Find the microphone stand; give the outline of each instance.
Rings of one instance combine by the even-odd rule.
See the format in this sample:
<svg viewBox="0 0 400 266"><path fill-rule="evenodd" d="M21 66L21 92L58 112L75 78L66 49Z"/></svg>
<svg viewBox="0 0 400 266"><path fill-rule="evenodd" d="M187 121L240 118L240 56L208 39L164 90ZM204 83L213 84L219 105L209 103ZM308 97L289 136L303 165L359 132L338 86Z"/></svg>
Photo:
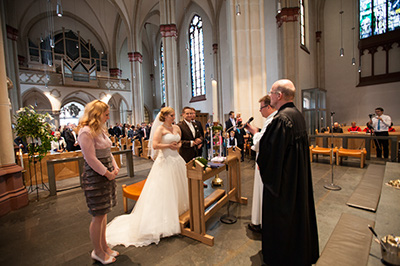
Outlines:
<svg viewBox="0 0 400 266"><path fill-rule="evenodd" d="M333 179L334 181L334 166L335 162L333 161L332 162L331 171L331 183L329 184L325 184L324 187L326 189L336 191L341 190L341 187L337 185L335 185ZM334 146L333 129L333 117L335 113L333 112L331 112L331 156L332 160L333 160L333 151Z"/></svg>

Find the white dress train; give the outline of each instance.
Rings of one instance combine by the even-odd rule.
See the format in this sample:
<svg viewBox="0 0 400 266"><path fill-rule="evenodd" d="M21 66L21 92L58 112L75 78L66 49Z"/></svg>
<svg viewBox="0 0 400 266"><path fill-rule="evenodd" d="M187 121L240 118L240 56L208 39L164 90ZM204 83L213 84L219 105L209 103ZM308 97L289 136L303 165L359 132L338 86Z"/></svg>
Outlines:
<svg viewBox="0 0 400 266"><path fill-rule="evenodd" d="M161 238L180 233L179 215L187 211L189 206L188 191L188 183L185 162L179 154L177 150L164 149L159 151L158 155L151 169L141 194L134 208L130 214L122 215L115 218L107 225L106 236L107 243L111 246L121 245L128 246L132 245L138 247L150 245L152 243L158 244ZM161 143L169 143L180 140L179 134L168 133L162 136Z"/></svg>

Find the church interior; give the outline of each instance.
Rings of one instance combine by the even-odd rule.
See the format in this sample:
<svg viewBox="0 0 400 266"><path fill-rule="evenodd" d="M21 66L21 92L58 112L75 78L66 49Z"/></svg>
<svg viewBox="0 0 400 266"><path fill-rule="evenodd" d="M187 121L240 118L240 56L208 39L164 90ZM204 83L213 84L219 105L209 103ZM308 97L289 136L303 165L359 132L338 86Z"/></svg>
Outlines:
<svg viewBox="0 0 400 266"><path fill-rule="evenodd" d="M372 223L380 237L392 234L400 236L400 223L398 218L400 194L398 189L385 185L391 181L400 179L399 157L400 123L400 8L399 1L390 0L113 0L4 0L0 4L0 125L0 247L2 265L89 265L91 246L87 227L90 221L83 193L79 186L79 152L46 155L42 162L31 167L31 161L15 147L17 116L25 107L34 109L37 114L50 114L52 130L71 124L77 125L86 105L97 98L110 106L109 128L119 124L151 124L163 105L174 108L179 123L182 108L189 106L196 110L197 119L205 126L209 120L224 125L230 111L241 114L242 119L254 118L252 124L261 128L264 120L259 111L259 99L270 92L272 84L279 79L290 79L296 87L295 104L305 118L311 145L328 148L335 146L359 151L356 156L347 153L341 161L328 152L312 161L313 185L317 216L321 265L334 265L337 254L354 263L345 265L383 265L380 247L369 230L345 231L342 226L349 214L355 224ZM215 238L213 247L182 235L163 239L159 244L141 248L116 248L122 255L115 265L261 265L261 237L247 229L246 224L250 223L251 203L255 165L254 155L249 151L241 165L241 195L248 198L248 204L229 203L214 213L206 223L207 233ZM109 215L110 220L124 212L122 185L135 183L145 179L152 165L148 157L126 152L125 147L134 151L135 144L121 139L114 148L122 168L118 181L118 204ZM354 122L363 130L378 106L391 118L393 131L389 133L390 155L388 159L377 158L372 135L362 132L351 134L346 132ZM376 193L373 210L347 204L376 166L381 168L372 189L364 192L362 200ZM219 218L228 212L237 217L237 223L223 224ZM330 133L335 121L345 132L341 137ZM344 250L342 236L349 236L354 250ZM209 178L204 192L206 196L213 194L215 187ZM223 189L228 189L228 173L222 172ZM337 184L341 190L325 188L325 184ZM32 180L40 172L42 184ZM56 159L70 160L57 164ZM134 202L128 201L131 210Z"/></svg>

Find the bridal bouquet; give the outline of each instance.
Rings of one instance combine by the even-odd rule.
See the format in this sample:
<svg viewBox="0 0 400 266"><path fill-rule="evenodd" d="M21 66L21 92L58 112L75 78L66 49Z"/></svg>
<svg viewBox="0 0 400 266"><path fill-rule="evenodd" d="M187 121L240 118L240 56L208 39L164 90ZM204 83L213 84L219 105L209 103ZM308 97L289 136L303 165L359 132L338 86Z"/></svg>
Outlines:
<svg viewBox="0 0 400 266"><path fill-rule="evenodd" d="M30 108L26 107L19 109L14 117L16 121L15 126L15 130L17 135L25 140L28 144L28 148L29 161L33 158L36 154L39 160L39 161L44 157L51 148L51 141L54 139L51 133L54 126L48 122L53 119L48 113L44 114L37 113L31 105Z"/></svg>

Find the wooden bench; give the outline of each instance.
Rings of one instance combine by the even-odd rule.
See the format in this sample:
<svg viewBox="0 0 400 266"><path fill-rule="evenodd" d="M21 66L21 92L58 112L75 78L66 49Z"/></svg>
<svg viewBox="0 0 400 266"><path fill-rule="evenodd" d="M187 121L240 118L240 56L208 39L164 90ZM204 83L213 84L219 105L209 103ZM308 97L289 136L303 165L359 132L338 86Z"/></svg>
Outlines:
<svg viewBox="0 0 400 266"><path fill-rule="evenodd" d="M330 148L325 148L311 145L310 148L310 161L313 162L313 155L316 155L316 160L318 160L318 155L326 155L330 156L330 164L334 163L333 162L333 156L336 152L337 151L337 147L334 148L332 153L332 149Z"/></svg>
<svg viewBox="0 0 400 266"><path fill-rule="evenodd" d="M147 179L145 179L141 181L130 185L128 186L124 184L122 186L123 196L124 212L127 213L128 211L128 198L133 200L136 201L137 201L141 193L145 183Z"/></svg>
<svg viewBox="0 0 400 266"><path fill-rule="evenodd" d="M360 149L349 149L339 148L336 152L336 164L339 165L339 157L340 159L340 163L342 163L342 158L345 157L355 157L360 158L360 168L364 168L367 153L365 148L358 150Z"/></svg>
<svg viewBox="0 0 400 266"><path fill-rule="evenodd" d="M142 140L143 144L142 142L142 154L139 156L147 159L149 159L150 158L148 154L149 153L149 149L148 146L149 140Z"/></svg>
<svg viewBox="0 0 400 266"><path fill-rule="evenodd" d="M137 139L135 139L134 142L134 153L136 156L140 156L141 155L142 147L140 141Z"/></svg>

